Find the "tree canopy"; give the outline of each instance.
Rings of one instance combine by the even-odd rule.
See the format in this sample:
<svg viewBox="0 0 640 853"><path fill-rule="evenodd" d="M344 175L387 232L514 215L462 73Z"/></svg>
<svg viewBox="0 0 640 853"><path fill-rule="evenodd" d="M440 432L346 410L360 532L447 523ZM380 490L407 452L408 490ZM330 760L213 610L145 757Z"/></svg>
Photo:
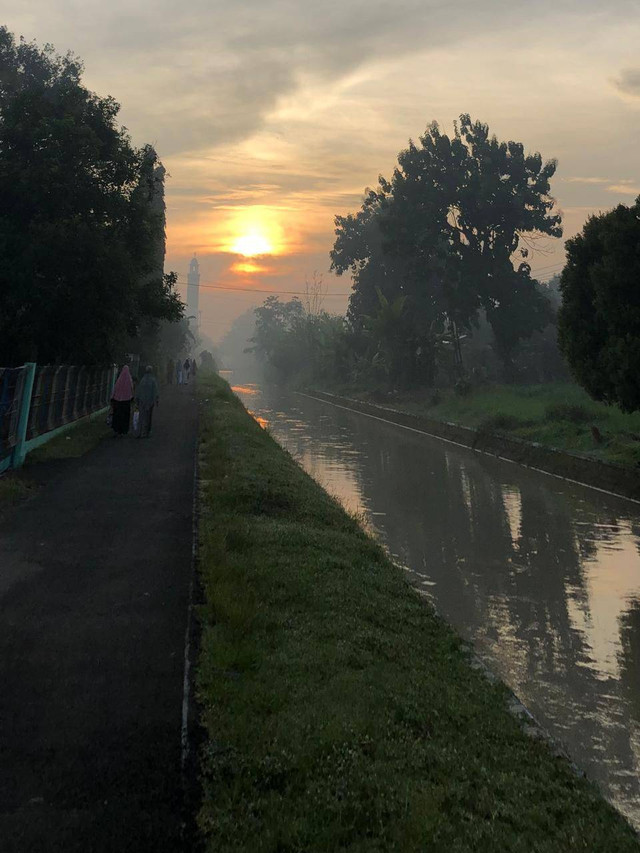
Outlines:
<svg viewBox="0 0 640 853"><path fill-rule="evenodd" d="M433 326L449 324L469 331L475 324L482 309L493 329L497 351L507 364L518 341L545 326L550 317L548 304L532 277L528 257L535 240L542 236L561 237L561 217L553 212L554 200L550 195L550 181L557 167L554 160L543 163L540 153L526 154L521 142L500 142L485 125L463 114L452 138L442 133L437 123L432 123L420 140L401 152L391 180L380 177L377 190L369 190L358 214L336 217L336 241L331 255L332 269L341 274L350 270L355 285L350 304L350 317L355 326L371 311L378 288L389 301L406 295L407 344L420 350L433 345Z"/></svg>
<svg viewBox="0 0 640 853"><path fill-rule="evenodd" d="M177 320L183 312L171 278L163 276L164 244L163 169L152 146L134 149L126 130L117 124L119 105L111 98L90 93L81 83L82 65L73 55L60 56L50 47L15 40L5 27L0 27L0 307L0 363L15 364L28 359L90 363L113 360L123 339L136 334L144 320Z"/></svg>
<svg viewBox="0 0 640 853"><path fill-rule="evenodd" d="M640 195L632 207L621 204L609 212L589 218L581 233L567 241L567 263L562 273L560 286L563 300L558 319L559 344L578 382L597 400L617 404L626 412L640 409Z"/></svg>

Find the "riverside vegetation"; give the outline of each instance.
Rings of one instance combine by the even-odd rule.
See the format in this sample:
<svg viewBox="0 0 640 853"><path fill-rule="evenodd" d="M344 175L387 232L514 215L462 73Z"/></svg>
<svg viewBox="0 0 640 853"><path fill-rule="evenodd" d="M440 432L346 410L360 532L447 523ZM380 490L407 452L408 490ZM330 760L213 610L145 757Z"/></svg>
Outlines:
<svg viewBox="0 0 640 853"><path fill-rule="evenodd" d="M200 378L201 572L205 602L201 607L202 637L197 684L207 738L202 750L203 800L198 820L209 850L302 851L518 851L609 851L619 853L640 849L634 832L588 781L575 775L565 760L554 757L547 744L528 736L507 709L508 691L473 668L468 648L411 587L375 541L258 426L222 379L212 374Z"/></svg>
<svg viewBox="0 0 640 853"><path fill-rule="evenodd" d="M594 401L579 385L558 382L535 385L489 385L477 388L462 396L451 389L442 391L435 390L374 394L343 386L335 392L416 414L473 428L515 436L521 439L583 456L633 467L640 464L640 412L625 413L616 406Z"/></svg>

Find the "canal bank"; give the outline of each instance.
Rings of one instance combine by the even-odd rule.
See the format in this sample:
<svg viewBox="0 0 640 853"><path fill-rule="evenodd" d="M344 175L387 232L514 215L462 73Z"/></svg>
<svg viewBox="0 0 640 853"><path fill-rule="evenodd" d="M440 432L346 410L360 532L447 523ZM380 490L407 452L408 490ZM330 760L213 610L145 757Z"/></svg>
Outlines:
<svg viewBox="0 0 640 853"><path fill-rule="evenodd" d="M635 834L586 780L576 778L565 761L554 758L546 745L528 737L507 709L508 691L473 669L467 648L415 593L381 548L249 417L221 379L202 382L201 459L202 490L201 567L205 595L199 689L209 740L203 754L204 801L199 820L210 849L401 850L637 850Z"/></svg>
<svg viewBox="0 0 640 853"><path fill-rule="evenodd" d="M482 428L474 428L352 398L317 390L306 392L308 396L426 434L479 452L522 465L533 470L593 488L640 503L640 470L629 467L579 455Z"/></svg>

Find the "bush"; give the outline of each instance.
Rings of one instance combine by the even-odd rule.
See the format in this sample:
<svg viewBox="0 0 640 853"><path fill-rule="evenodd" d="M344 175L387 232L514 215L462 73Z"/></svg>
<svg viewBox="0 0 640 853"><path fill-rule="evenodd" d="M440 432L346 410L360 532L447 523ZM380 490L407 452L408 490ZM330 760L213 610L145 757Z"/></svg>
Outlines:
<svg viewBox="0 0 640 853"><path fill-rule="evenodd" d="M568 421L575 424L583 424L593 420L596 415L584 406L578 404L556 403L548 405L545 409L545 420L550 421Z"/></svg>
<svg viewBox="0 0 640 853"><path fill-rule="evenodd" d="M500 432L511 431L523 426L526 426L528 422L514 415L502 413L490 416L482 421L479 427L480 431L491 432Z"/></svg>
<svg viewBox="0 0 640 853"><path fill-rule="evenodd" d="M472 390L472 384L465 378L461 378L456 381L454 387L454 391L457 396L464 397L468 396Z"/></svg>

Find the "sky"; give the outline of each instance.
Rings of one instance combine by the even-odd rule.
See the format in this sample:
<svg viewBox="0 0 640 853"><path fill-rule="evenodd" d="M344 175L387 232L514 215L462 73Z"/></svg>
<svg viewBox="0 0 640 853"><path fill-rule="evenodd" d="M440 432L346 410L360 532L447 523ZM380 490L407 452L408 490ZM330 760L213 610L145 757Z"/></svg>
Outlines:
<svg viewBox="0 0 640 853"><path fill-rule="evenodd" d="M176 270L183 289L190 260L196 252L201 267L201 331L216 342L236 316L278 291L283 300L306 290L305 282L321 276L326 310L344 312L351 280L329 273L329 253L334 241L334 217L358 210L366 188L392 173L398 153L435 119L447 133L461 112L487 123L499 139L513 139L559 164L551 189L564 220L564 238L547 240L533 255L532 270L543 280L562 268L565 240L579 231L590 214L634 201L640 190L640 0L535 0L459 0L455 3L436 0L247 0L108 0L0 0L0 20L15 34L81 57L85 64L84 84L101 95L111 94L122 106L120 117L136 144L154 143L167 169L167 270ZM268 252L252 258L242 253Z"/></svg>

